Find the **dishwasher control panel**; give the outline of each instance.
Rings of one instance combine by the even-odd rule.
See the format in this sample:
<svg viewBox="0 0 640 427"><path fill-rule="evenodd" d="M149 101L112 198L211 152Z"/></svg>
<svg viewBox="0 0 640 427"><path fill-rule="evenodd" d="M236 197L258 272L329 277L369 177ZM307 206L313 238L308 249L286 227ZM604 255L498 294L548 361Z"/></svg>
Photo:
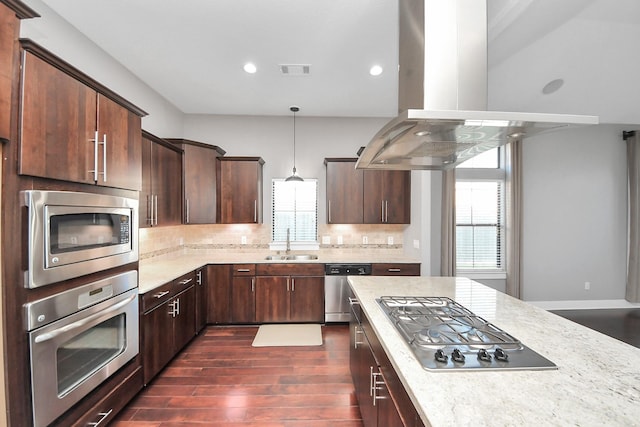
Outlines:
<svg viewBox="0 0 640 427"><path fill-rule="evenodd" d="M372 264L325 264L325 276L336 275L340 275L344 276L353 275L371 275L372 271Z"/></svg>

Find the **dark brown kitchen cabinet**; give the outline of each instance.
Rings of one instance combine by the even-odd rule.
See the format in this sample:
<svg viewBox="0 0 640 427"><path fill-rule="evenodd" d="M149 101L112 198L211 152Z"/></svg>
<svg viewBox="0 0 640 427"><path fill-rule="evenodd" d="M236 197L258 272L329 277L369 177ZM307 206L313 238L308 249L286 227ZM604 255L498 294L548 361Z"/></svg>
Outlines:
<svg viewBox="0 0 640 427"><path fill-rule="evenodd" d="M357 398L364 425L368 427L423 427L424 425L403 386L370 324L366 315L360 308L357 301L353 303L350 324L350 368Z"/></svg>
<svg viewBox="0 0 640 427"><path fill-rule="evenodd" d="M217 162L218 192L218 222L223 224L240 223L262 223L263 217L263 169L264 159L257 157L218 157Z"/></svg>
<svg viewBox="0 0 640 427"><path fill-rule="evenodd" d="M180 202L182 198L182 151L178 148L147 132L142 130L142 189L139 196L139 222L140 227L160 226L181 224L182 218L182 207Z"/></svg>
<svg viewBox="0 0 640 427"><path fill-rule="evenodd" d="M140 190L142 181L141 118L145 113L70 65L28 40L22 40L22 64L19 174L123 189Z"/></svg>
<svg viewBox="0 0 640 427"><path fill-rule="evenodd" d="M25 6L19 2L12 1L10 5L4 3L0 3L0 141L5 140L9 140L11 135L11 115L12 109L13 91L12 91L15 73L17 46L17 42L19 34L19 23L17 7L24 8ZM35 14L32 10L29 16ZM22 12L21 16L26 17Z"/></svg>
<svg viewBox="0 0 640 427"><path fill-rule="evenodd" d="M363 175L364 181L364 223L369 224L387 223L394 224L406 224L410 223L410 172L406 171L380 170L365 170Z"/></svg>
<svg viewBox="0 0 640 427"><path fill-rule="evenodd" d="M233 272L232 274L233 266L227 264L219 265L209 264L206 272L207 284L207 323L212 324L227 324L231 323L231 295Z"/></svg>
<svg viewBox="0 0 640 427"><path fill-rule="evenodd" d="M183 158L184 212L184 224L211 224L216 223L217 210L216 205L217 191L216 180L216 159L226 153L219 147L190 140L169 138L168 141L182 149L184 153Z"/></svg>
<svg viewBox="0 0 640 427"><path fill-rule="evenodd" d="M363 193L363 170L359 170L355 169L355 159L347 158L334 158L330 159L325 159L326 171L327 224L360 224L364 222L363 209L363 202L364 198Z"/></svg>
<svg viewBox="0 0 640 427"><path fill-rule="evenodd" d="M255 305L255 322L260 323L310 322L324 322L324 266L320 264L258 264L256 268Z"/></svg>
<svg viewBox="0 0 640 427"><path fill-rule="evenodd" d="M362 170L355 169L357 158L326 158L327 206L327 223L334 224L344 223L353 224L410 224L410 177L410 171Z"/></svg>
<svg viewBox="0 0 640 427"><path fill-rule="evenodd" d="M379 276L420 276L420 271L421 267L419 263L373 263L372 266L372 275Z"/></svg>
<svg viewBox="0 0 640 427"><path fill-rule="evenodd" d="M255 275L256 269L256 264L237 264L233 266L233 272L230 296L231 323L237 324L250 323L255 323L256 297L256 279Z"/></svg>
<svg viewBox="0 0 640 427"><path fill-rule="evenodd" d="M190 273L142 295L141 312L141 350L145 384L149 383L184 346L196 335L196 279L195 272Z"/></svg>

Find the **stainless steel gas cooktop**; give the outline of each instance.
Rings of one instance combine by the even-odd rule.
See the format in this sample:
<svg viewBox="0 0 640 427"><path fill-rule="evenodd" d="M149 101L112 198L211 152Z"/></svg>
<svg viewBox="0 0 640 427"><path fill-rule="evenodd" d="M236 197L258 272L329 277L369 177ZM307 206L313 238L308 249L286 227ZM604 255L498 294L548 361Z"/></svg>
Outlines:
<svg viewBox="0 0 640 427"><path fill-rule="evenodd" d="M385 313L408 344L423 367L428 370L446 371L455 370L525 370L558 369L554 363L522 344L518 339L472 312L452 299L444 297L424 297L384 296L376 300Z"/></svg>

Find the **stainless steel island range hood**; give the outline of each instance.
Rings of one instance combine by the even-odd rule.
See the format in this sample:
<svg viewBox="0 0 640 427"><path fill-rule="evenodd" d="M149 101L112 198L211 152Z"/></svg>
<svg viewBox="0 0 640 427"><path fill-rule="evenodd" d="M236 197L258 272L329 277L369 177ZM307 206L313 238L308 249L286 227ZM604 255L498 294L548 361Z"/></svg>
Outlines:
<svg viewBox="0 0 640 427"><path fill-rule="evenodd" d="M369 168L409 170L413 169L438 170L452 168L478 154L509 142L544 131L575 126L598 124L598 116L487 111L487 13L486 0L399 0L399 116L392 120L379 131L361 153L356 166L361 169Z"/></svg>

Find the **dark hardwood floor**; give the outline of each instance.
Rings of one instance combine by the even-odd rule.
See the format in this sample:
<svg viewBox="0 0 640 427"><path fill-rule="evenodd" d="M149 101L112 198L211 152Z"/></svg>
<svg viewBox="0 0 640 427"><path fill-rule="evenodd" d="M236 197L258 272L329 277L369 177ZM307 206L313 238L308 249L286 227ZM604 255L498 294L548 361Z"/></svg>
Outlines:
<svg viewBox="0 0 640 427"><path fill-rule="evenodd" d="M591 309L569 310L555 310L551 312L585 326L637 347L640 348L640 308L631 308L629 309Z"/></svg>
<svg viewBox="0 0 640 427"><path fill-rule="evenodd" d="M238 427L242 426L281 427L363 427L349 370L349 325L323 325L323 345L306 347L267 347L255 348L251 346L258 327L208 327L197 337L171 362L169 366L125 408L111 425L117 427L186 427L219 426Z"/></svg>

